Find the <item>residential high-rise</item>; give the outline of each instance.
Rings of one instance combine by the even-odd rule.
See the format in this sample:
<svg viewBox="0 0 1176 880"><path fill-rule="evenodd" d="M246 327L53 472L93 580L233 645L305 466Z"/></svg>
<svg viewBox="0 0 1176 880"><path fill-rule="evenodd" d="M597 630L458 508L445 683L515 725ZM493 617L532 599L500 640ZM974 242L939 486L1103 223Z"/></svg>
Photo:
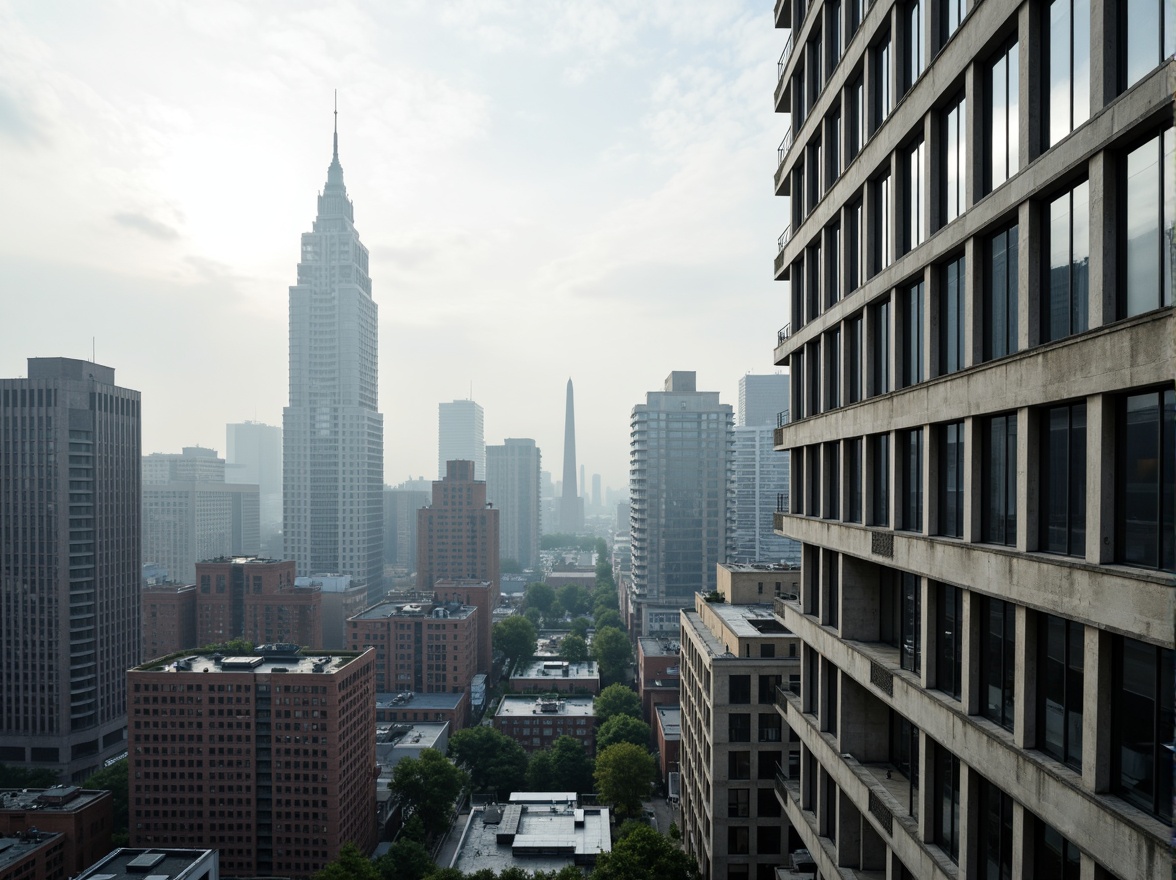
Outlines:
<svg viewBox="0 0 1176 880"><path fill-rule="evenodd" d="M0 379L0 762L58 771L66 781L80 781L126 749L126 669L140 661L139 589L141 556L140 491L140 392L116 386L114 368L67 358L29 358L27 379Z"/></svg>
<svg viewBox="0 0 1176 880"><path fill-rule="evenodd" d="M541 511L539 482L541 453L534 440L507 438L502 446L487 446L487 500L499 510L500 559L513 559L524 569L534 569L538 566Z"/></svg>
<svg viewBox="0 0 1176 880"><path fill-rule="evenodd" d="M368 268L369 256L354 225L353 204L348 197L339 160L336 128L333 157L311 232L304 233L296 283L289 291L289 404L283 412L283 493L285 557L295 560L299 574L341 573L363 580L370 591L378 592L383 580L383 417L378 411L378 307L372 296Z"/></svg>
<svg viewBox="0 0 1176 880"><path fill-rule="evenodd" d="M154 453L143 457L142 491L143 563L163 567L172 582L193 583L197 561L232 555L252 555L259 552L261 541L258 485L225 483L226 465L214 450L200 447L184 447L181 455Z"/></svg>
<svg viewBox="0 0 1176 880"><path fill-rule="evenodd" d="M484 412L482 407L471 399L439 403L438 430L438 478L444 478L448 461L464 460L473 461L475 468L475 480L485 480L486 459L484 433Z"/></svg>
<svg viewBox="0 0 1176 880"><path fill-rule="evenodd" d="M225 482L251 484L259 486L261 524L264 533L281 528L283 520L282 499L282 428L254 421L231 423L226 426L226 457Z"/></svg>
<svg viewBox="0 0 1176 880"><path fill-rule="evenodd" d="M720 403L718 392L697 392L694 371L673 371L666 380L663 391L647 392L646 403L633 406L631 421L630 460L630 524L632 567L632 607L641 635L672 634L678 632L678 609L692 606L695 592L715 589L715 564L725 561L731 524L727 490L731 479L731 435L733 412L729 405Z"/></svg>
<svg viewBox="0 0 1176 880"><path fill-rule="evenodd" d="M733 498L734 526L728 554L729 560L736 563L800 563L800 544L775 533L773 517L779 506L787 502L789 483L789 457L787 452L777 452L774 447L774 433L779 413L786 412L789 398L788 375L743 375L739 381L739 405L733 436Z"/></svg>
<svg viewBox="0 0 1176 880"><path fill-rule="evenodd" d="M569 377L566 390L565 425L563 475L559 501L559 531L566 534L577 534L583 529L584 511L584 503L577 489L577 473L573 385Z"/></svg>
<svg viewBox="0 0 1176 880"><path fill-rule="evenodd" d="M479 636L478 673L489 673L492 659L491 616L498 603L500 578L499 559L499 510L488 505L485 482L473 480L474 466L471 461L452 461L447 463L447 473L445 479L434 482L432 504L418 511L417 590L435 592L436 601L454 601L476 606L482 613L478 619Z"/></svg>
<svg viewBox="0 0 1176 880"><path fill-rule="evenodd" d="M301 654L296 645L269 645L243 657L197 652L123 671L131 694L128 768L131 845L219 849L221 868L230 876L310 877L338 856L343 845L351 841L366 855L375 847L375 652ZM183 760L182 772L170 765Z"/></svg>
<svg viewBox="0 0 1176 880"><path fill-rule="evenodd" d="M779 708L801 742L801 764L778 785L786 812L824 877L874 871L893 877L1161 877L1171 871L1172 761L1176 459L1176 328L1172 305L1176 187L1172 3L1129 2L885 2L863 5L777 2L777 25L791 29L776 91L777 109L792 114L775 177L778 194L790 195L790 219L774 264L776 277L790 282L791 320L776 337L775 363L791 372L791 420L777 431L776 446L792 455L790 510L776 515L777 530L803 544L800 598L776 600L784 625L803 640L800 696L784 693Z"/></svg>

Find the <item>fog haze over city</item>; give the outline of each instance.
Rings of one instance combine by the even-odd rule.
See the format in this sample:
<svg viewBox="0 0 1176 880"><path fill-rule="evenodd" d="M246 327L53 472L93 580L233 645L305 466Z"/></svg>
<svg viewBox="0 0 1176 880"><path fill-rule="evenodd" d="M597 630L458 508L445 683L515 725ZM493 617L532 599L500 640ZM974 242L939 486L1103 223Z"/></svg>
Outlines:
<svg viewBox="0 0 1176 880"><path fill-rule="evenodd" d="M575 380L579 461L615 488L627 482L629 410L674 369L698 370L699 389L718 390L731 405L740 374L771 371L772 328L786 322L784 289L770 280L774 241L785 222L784 202L773 199L770 177L785 123L768 105L782 36L772 29L770 5L747 2L640 2L586 4L423 2L356 4L157 3L148 5L0 3L0 163L5 167L0 232L4 321L0 321L0 375L23 376L27 356L91 357L117 368L119 383L143 391L143 452L172 451L197 443L224 450L224 423L251 418L278 425L287 396L287 297L331 156L332 95L338 88L340 155L380 310L380 409L385 415L386 481L436 474L437 402L472 396L486 409L485 441L532 436L544 451L544 469L560 474L565 381Z"/></svg>

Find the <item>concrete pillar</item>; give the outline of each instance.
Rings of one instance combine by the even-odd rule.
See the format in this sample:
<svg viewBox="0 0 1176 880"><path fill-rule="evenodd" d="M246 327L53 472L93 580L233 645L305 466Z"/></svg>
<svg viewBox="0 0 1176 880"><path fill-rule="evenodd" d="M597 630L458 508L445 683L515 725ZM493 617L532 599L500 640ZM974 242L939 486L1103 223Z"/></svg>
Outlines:
<svg viewBox="0 0 1176 880"><path fill-rule="evenodd" d="M1041 340L1040 318L1042 297L1048 295L1041 280L1044 276L1041 217L1043 212L1038 203L1026 199L1018 208L1018 287L1017 306L1018 336L1017 345L1020 352L1039 344Z"/></svg>
<svg viewBox="0 0 1176 880"><path fill-rule="evenodd" d="M938 594L934 581L928 578L922 580L922 587L920 628L922 643L922 664L921 683L923 687L929 689L935 686L937 674L938 640L936 629ZM920 770L920 780L931 779ZM923 788L928 785L924 781Z"/></svg>
<svg viewBox="0 0 1176 880"><path fill-rule="evenodd" d="M861 852L859 864L862 871L884 871L889 861L887 857L888 850L884 840L864 816L861 823Z"/></svg>
<svg viewBox="0 0 1176 880"><path fill-rule="evenodd" d="M1033 880L1034 876L1033 830L1032 826L1033 816L1020 802L1013 800L1012 852L1012 875L1011 880Z"/></svg>
<svg viewBox="0 0 1176 880"><path fill-rule="evenodd" d="M962 534L965 541L976 542L980 540L981 520L981 507L983 502L980 448L980 420L970 416L964 419L963 480L964 497Z"/></svg>
<svg viewBox="0 0 1176 880"><path fill-rule="evenodd" d="M976 236L971 236L966 240L964 276L965 291L961 308L965 324L963 336L963 368L969 367L983 362L983 298L985 247L982 241Z"/></svg>
<svg viewBox="0 0 1176 880"><path fill-rule="evenodd" d="M889 738L879 733L888 729L889 719L889 707L864 687L848 677L844 677L841 683L840 740L841 752L850 754L861 763L884 763L889 761Z"/></svg>
<svg viewBox="0 0 1176 880"><path fill-rule="evenodd" d="M874 563L844 554L840 562L840 575L842 600L840 628L840 635L843 639L870 642L877 642L880 637L880 612L878 578L880 569Z"/></svg>
<svg viewBox="0 0 1176 880"><path fill-rule="evenodd" d="M913 794L918 800L918 818L919 840L924 843L933 843L935 835L934 799L934 765L933 754L937 744L924 731L920 731L919 740L919 773L920 785L918 791Z"/></svg>
<svg viewBox="0 0 1176 880"><path fill-rule="evenodd" d="M899 513L900 509L899 491L900 485L899 475L901 466L898 439L898 435L891 431L888 442L888 483L889 487L888 522L891 529L896 528L900 521ZM892 320L895 310L893 301L891 307ZM892 369L892 376L896 375Z"/></svg>
<svg viewBox="0 0 1176 880"><path fill-rule="evenodd" d="M1017 527L1015 538L1015 545L1018 552L1027 552L1031 546L1030 529L1030 493L1035 491L1035 485L1031 486L1031 482L1035 483L1038 470L1036 466L1030 468L1030 460L1036 462L1034 451L1039 447L1030 444L1031 437L1029 427L1031 412L1029 408L1022 408L1017 411L1016 466L1016 496L1015 504Z"/></svg>
<svg viewBox="0 0 1176 880"><path fill-rule="evenodd" d="M963 599L963 614L962 629L965 636L962 650L961 691L961 702L967 715L976 715L982 713L983 701L980 673L981 661L980 649L981 645L982 618L979 594L965 589L962 593Z"/></svg>
<svg viewBox="0 0 1176 880"><path fill-rule="evenodd" d="M1019 76L1019 94L1018 99L1020 123L1019 153L1021 169L1025 167L1043 152L1044 127L1047 123L1048 72L1043 62L1044 53L1035 49L1045 45L1048 5L1047 0L1032 0L1021 5L1018 16Z"/></svg>
<svg viewBox="0 0 1176 880"><path fill-rule="evenodd" d="M839 867L855 869L860 866L861 846L861 831L863 820L860 812L846 794L838 789L837 798L837 826L836 845L837 863Z"/></svg>
<svg viewBox="0 0 1176 880"><path fill-rule="evenodd" d="M1102 151L1091 157L1089 164L1090 245L1088 322L1091 330L1116 321L1118 310L1116 292L1119 286L1118 281L1117 248L1120 231L1117 163L1110 151Z"/></svg>
<svg viewBox="0 0 1176 880"><path fill-rule="evenodd" d="M1088 625L1085 629L1084 659L1082 745L1082 774L1084 786L1098 794L1111 790L1112 723L1112 662L1113 636L1108 632Z"/></svg>
<svg viewBox="0 0 1176 880"><path fill-rule="evenodd" d="M1097 564L1114 562L1115 550L1114 506L1116 493L1114 444L1115 434L1115 401L1110 395L1092 395L1087 398L1086 456L1087 463L1086 561ZM1090 463L1101 463L1101 467L1091 468Z"/></svg>
<svg viewBox="0 0 1176 880"><path fill-rule="evenodd" d="M1123 44L1119 36L1119 3L1114 0L1090 0L1091 25L1090 30L1090 82L1091 86L1090 109L1092 117L1117 97L1119 93L1119 62L1118 47ZM1092 253L1095 246L1092 240Z"/></svg>
<svg viewBox="0 0 1176 880"><path fill-rule="evenodd" d="M968 63L965 73L965 120L966 130L962 140L964 145L965 189L964 207L962 213L970 209L976 202L983 191L984 175L984 151L980 148L983 131L980 84L982 77L977 62Z"/></svg>
<svg viewBox="0 0 1176 880"><path fill-rule="evenodd" d="M1036 744L1037 668L1037 613L1019 604L1015 609L1014 720L1014 744L1021 749L1033 748Z"/></svg>
<svg viewBox="0 0 1176 880"><path fill-rule="evenodd" d="M960 875L968 877L967 868L975 863L975 857L980 847L979 812L979 789L985 782L982 776L961 761L960 766L960 789L959 844L958 863L963 869Z"/></svg>

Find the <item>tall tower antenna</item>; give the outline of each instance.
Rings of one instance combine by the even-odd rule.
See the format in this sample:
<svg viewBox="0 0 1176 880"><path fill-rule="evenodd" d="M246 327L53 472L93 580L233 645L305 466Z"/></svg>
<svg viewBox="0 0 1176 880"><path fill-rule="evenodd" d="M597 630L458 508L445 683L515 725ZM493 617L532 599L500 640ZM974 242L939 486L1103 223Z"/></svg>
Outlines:
<svg viewBox="0 0 1176 880"><path fill-rule="evenodd" d="M333 157L334 161L338 162L338 130L337 121L338 117L337 102L337 88L334 91L334 124L333 147Z"/></svg>

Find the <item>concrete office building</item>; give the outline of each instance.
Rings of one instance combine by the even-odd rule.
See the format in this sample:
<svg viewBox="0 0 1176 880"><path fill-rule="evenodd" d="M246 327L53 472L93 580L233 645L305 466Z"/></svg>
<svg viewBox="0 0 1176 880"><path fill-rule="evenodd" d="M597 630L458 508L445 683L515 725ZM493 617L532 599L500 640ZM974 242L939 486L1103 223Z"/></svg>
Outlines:
<svg viewBox="0 0 1176 880"><path fill-rule="evenodd" d="M645 403L634 406L631 418L630 463L630 516L632 595L635 622L641 635L675 634L678 626L677 610L692 605L694 592L714 589L716 564L725 561L732 524L728 497L732 460L732 408L719 402L719 392L698 392L694 371L673 371L666 380L663 391L647 392Z"/></svg>
<svg viewBox="0 0 1176 880"><path fill-rule="evenodd" d="M142 486L143 564L163 567L172 583L193 583L197 561L232 555L251 555L259 552L261 542L259 490L257 485L225 483L226 463L214 450L201 447L184 447L180 454L153 453L143 457Z"/></svg>
<svg viewBox="0 0 1176 880"><path fill-rule="evenodd" d="M64 781L80 781L125 750L126 708L125 669L140 661L139 589L141 556L140 487L140 393L116 385L114 368L67 358L29 358L27 378L0 380L0 762L58 771Z"/></svg>
<svg viewBox="0 0 1176 880"><path fill-rule="evenodd" d="M791 321L779 334L774 361L791 372L791 421L777 431L777 447L792 454L790 510L777 515L777 530L804 545L800 599L776 601L783 623L804 641L800 696L786 695L780 709L802 742L801 766L778 789L788 816L824 877L875 871L897 878L1161 877L1170 874L1174 534L1174 336L1171 271L1176 193L1173 118L1173 5L1122 0L856 3L779 1L776 24L790 29L775 100L791 119L776 173L777 192L791 197L791 224L781 240L775 275L790 283Z"/></svg>
<svg viewBox="0 0 1176 880"><path fill-rule="evenodd" d="M720 566L716 581L722 601L708 602L702 593L696 594L695 609L681 611L680 757L682 837L685 850L696 857L703 877L722 880L774 877L775 866L785 864L795 841L775 791L779 768L797 765L799 751L775 706L781 690L799 680L799 640L783 627L766 601L747 588L749 579L743 571Z"/></svg>
<svg viewBox="0 0 1176 880"><path fill-rule="evenodd" d="M380 593L383 580L383 416L378 410L378 307L372 296L368 254L355 227L353 205L346 192L339 156L336 124L333 156L311 232L303 233L296 282L289 290L289 403L283 414L283 493L285 558L295 560L298 574L340 573L364 582L373 596Z"/></svg>
<svg viewBox="0 0 1176 880"><path fill-rule="evenodd" d="M131 843L135 846L178 846L219 850L221 868L231 876L309 877L338 856L343 843L352 842L366 855L375 847L375 725L374 652L303 655L293 645L270 645L245 656L194 653L136 667L126 673L131 704L129 739L129 799ZM185 767L179 772L170 762L183 760Z"/></svg>
<svg viewBox="0 0 1176 880"><path fill-rule="evenodd" d="M254 421L226 424L226 457L225 482L257 485L259 489L261 523L265 532L281 528L283 519L282 502L282 428Z"/></svg>
<svg viewBox="0 0 1176 880"><path fill-rule="evenodd" d="M778 508L786 504L789 490L789 455L774 449L774 430L782 415L787 414L789 396L788 375L743 375L739 381L739 404L733 436L733 490L732 499L734 523L727 560L738 563L783 562L800 565L800 544L775 533L773 517Z"/></svg>
<svg viewBox="0 0 1176 880"><path fill-rule="evenodd" d="M440 403L438 422L438 476L443 479L447 472L447 462L465 459L474 463L474 479L485 480L486 456L484 434L484 412L482 407L471 399Z"/></svg>
<svg viewBox="0 0 1176 880"><path fill-rule="evenodd" d="M500 559L514 559L523 569L536 569L539 561L540 529L541 514L539 481L541 453L534 440L508 438L499 446L486 447L487 498L500 512Z"/></svg>

